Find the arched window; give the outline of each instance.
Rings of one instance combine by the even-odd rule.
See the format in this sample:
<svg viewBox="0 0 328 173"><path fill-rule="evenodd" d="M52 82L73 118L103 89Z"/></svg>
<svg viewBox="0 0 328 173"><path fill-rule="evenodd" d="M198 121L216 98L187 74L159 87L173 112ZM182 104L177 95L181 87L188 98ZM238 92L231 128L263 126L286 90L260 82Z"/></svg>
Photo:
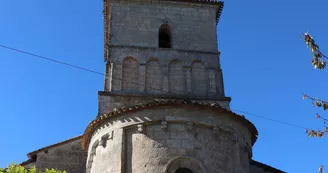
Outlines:
<svg viewBox="0 0 328 173"><path fill-rule="evenodd" d="M162 24L159 29L159 38L158 42L159 44L159 48L171 48L171 30L169 25L167 24Z"/></svg>
<svg viewBox="0 0 328 173"><path fill-rule="evenodd" d="M174 173L193 173L190 169L186 168L180 168Z"/></svg>

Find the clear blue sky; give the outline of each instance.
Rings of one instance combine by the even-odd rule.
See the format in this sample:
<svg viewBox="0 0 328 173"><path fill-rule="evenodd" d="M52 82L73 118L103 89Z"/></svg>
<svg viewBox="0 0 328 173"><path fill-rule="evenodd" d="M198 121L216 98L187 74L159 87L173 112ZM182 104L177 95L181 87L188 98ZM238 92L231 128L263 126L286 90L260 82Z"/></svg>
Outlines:
<svg viewBox="0 0 328 173"><path fill-rule="evenodd" d="M312 128L320 128L324 125L315 118L315 114L322 111L312 107L311 102L301 100L302 92L328 99L327 90L327 71L315 71L310 63L311 53L300 38L300 34L309 30L321 47L322 52L328 52L328 29L326 9L328 2L322 1L290 1L237 0L225 2L225 7L218 28L219 49L222 53L221 59L225 82L226 95L232 97L231 107L235 110L245 111L257 115ZM32 151L51 144L82 134L87 124L97 115L97 91L103 90L103 76L78 70L0 48L0 138L0 168L13 161L19 163L27 159L26 154ZM81 66L101 72L104 70L103 53L103 37L102 0L95 1L59 0L54 1L34 0L22 1L0 1L0 44L6 45ZM254 159L291 173L308 172L316 172L319 165L324 164L328 167L327 154L328 139L315 139L306 137L305 130L266 120L250 115L246 115L259 129L259 138L254 148Z"/></svg>

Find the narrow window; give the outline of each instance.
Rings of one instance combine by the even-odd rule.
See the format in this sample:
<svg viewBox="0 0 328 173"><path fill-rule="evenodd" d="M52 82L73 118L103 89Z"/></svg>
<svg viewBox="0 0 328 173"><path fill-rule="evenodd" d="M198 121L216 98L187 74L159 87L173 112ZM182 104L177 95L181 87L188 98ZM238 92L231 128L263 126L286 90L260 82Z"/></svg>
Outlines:
<svg viewBox="0 0 328 173"><path fill-rule="evenodd" d="M174 173L193 173L190 169L186 168L180 168Z"/></svg>
<svg viewBox="0 0 328 173"><path fill-rule="evenodd" d="M171 35L170 26L166 24L164 24L160 26L159 31L159 48L171 48Z"/></svg>

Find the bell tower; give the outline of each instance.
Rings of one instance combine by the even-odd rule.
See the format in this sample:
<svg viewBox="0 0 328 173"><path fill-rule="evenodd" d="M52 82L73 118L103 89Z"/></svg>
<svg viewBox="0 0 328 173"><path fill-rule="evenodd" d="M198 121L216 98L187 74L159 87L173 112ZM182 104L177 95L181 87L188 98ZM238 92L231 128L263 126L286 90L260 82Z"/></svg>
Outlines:
<svg viewBox="0 0 328 173"><path fill-rule="evenodd" d="M257 131L253 124L241 116L230 111L229 106L230 98L225 96L217 40L217 26L223 5L222 1L200 0L105 0L104 7L106 76L104 90L99 92L99 109L97 118L90 122L86 129L82 139L82 146L88 153L86 167L87 173L208 173L220 172L249 173L249 166L252 156L252 146L257 138Z"/></svg>
<svg viewBox="0 0 328 173"><path fill-rule="evenodd" d="M230 97L225 97L224 90L223 77L220 65L220 52L218 51L217 36L217 26L223 6L223 2L218 1L178 0L147 0L133 1L127 0L113 1L105 0L104 7L104 60L106 63L106 74L104 91L99 91L99 114L107 112L118 106L127 106L131 104L141 103L153 98L170 99L183 99L200 100L211 103L219 103L222 107L229 108Z"/></svg>

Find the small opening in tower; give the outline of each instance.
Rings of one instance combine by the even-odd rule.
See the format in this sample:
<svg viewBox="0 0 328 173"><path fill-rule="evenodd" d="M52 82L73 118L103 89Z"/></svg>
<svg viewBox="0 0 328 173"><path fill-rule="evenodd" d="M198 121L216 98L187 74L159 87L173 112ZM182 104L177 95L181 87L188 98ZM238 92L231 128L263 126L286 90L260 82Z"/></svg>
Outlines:
<svg viewBox="0 0 328 173"><path fill-rule="evenodd" d="M171 33L170 26L168 24L164 24L160 26L159 31L159 47L162 48L171 48Z"/></svg>
<svg viewBox="0 0 328 173"><path fill-rule="evenodd" d="M174 173L193 173L190 169L186 168L180 168Z"/></svg>

